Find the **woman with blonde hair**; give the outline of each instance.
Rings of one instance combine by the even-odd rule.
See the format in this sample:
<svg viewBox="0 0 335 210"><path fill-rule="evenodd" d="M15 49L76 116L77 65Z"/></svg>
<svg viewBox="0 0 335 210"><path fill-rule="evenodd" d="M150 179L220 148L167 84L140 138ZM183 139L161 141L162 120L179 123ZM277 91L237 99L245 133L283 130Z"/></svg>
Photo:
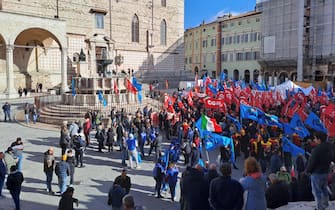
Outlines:
<svg viewBox="0 0 335 210"><path fill-rule="evenodd" d="M245 198L245 210L266 210L266 201L265 196L266 184L266 180L265 176L262 175L260 165L255 158L251 157L250 157L245 160L244 165L244 169L245 177L240 180L240 182L242 185L244 189L246 194Z"/></svg>

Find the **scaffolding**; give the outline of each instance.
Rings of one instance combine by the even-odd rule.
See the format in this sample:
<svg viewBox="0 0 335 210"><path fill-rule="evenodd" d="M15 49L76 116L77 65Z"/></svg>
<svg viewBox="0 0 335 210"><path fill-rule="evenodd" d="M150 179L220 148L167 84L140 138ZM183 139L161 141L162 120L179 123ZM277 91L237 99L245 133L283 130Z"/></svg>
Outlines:
<svg viewBox="0 0 335 210"><path fill-rule="evenodd" d="M333 79L335 67L335 1L321 0L257 0L257 8L263 12L262 26L263 40L262 46L263 50L261 54L261 65L266 69L275 69L282 68L292 71L296 70L298 75L298 80L302 81L303 79L316 80L329 78Z"/></svg>

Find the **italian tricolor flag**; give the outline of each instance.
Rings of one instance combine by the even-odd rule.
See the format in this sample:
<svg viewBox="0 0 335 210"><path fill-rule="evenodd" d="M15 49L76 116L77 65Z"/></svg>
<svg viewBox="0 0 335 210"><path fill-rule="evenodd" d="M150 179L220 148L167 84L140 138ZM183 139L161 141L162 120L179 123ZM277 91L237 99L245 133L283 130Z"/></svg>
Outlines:
<svg viewBox="0 0 335 210"><path fill-rule="evenodd" d="M201 118L201 129L204 130L213 132L220 133L222 132L222 128L221 127L216 121L214 118L210 118L204 115L202 115Z"/></svg>

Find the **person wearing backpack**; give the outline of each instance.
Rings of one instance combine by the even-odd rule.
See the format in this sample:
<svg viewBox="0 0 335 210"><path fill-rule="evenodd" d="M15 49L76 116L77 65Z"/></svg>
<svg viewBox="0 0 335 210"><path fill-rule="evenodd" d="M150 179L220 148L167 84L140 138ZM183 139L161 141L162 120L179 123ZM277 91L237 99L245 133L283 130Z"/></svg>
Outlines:
<svg viewBox="0 0 335 210"><path fill-rule="evenodd" d="M153 172L153 178L154 178L156 183L155 186L155 190L154 194L158 193L157 194L157 198L163 198L163 196L161 196L161 188L162 184L165 174L164 169L161 163L161 159L158 159L154 167Z"/></svg>
<svg viewBox="0 0 335 210"><path fill-rule="evenodd" d="M85 145L84 137L85 139L85 137L83 133L81 133L76 135L75 135L73 144L74 142L75 155L76 163L75 167L79 167L83 167L83 152ZM79 165L80 163L80 166Z"/></svg>
<svg viewBox="0 0 335 210"><path fill-rule="evenodd" d="M97 139L98 143L98 152L99 152L103 153L102 149L104 148L104 144L106 136L105 131L106 130L104 130L102 125L99 125L97 128L96 134L95 137Z"/></svg>

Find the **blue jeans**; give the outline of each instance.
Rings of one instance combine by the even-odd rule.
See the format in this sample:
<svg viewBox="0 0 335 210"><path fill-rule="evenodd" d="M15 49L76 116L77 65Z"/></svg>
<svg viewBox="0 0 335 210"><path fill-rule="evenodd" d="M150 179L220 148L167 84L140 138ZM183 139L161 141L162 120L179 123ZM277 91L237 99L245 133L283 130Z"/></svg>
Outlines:
<svg viewBox="0 0 335 210"><path fill-rule="evenodd" d="M3 120L7 121L7 117L10 122L11 120L10 111L4 111L5 119Z"/></svg>
<svg viewBox="0 0 335 210"><path fill-rule="evenodd" d="M10 193L13 199L15 204L16 210L20 210L20 197L19 199L20 195L20 191L18 190L11 190Z"/></svg>
<svg viewBox="0 0 335 210"><path fill-rule="evenodd" d="M0 177L0 196L2 196L2 190L4 185L5 179L5 177L1 178L3 177Z"/></svg>
<svg viewBox="0 0 335 210"><path fill-rule="evenodd" d="M61 195L62 194L66 191L67 187L67 176L58 176L58 183L60 191Z"/></svg>
<svg viewBox="0 0 335 210"><path fill-rule="evenodd" d="M328 184L327 179L328 174L321 174L313 173L311 176L311 181L312 191L314 198L317 203L317 209L320 210L325 210L326 206L327 208L329 204L328 205L329 197L327 187Z"/></svg>
<svg viewBox="0 0 335 210"><path fill-rule="evenodd" d="M21 172L22 172L22 165L23 155L22 154L17 156L18 160L17 165L17 170Z"/></svg>
<svg viewBox="0 0 335 210"><path fill-rule="evenodd" d="M52 190L52 183L53 175L53 171L47 171L46 173L45 171L46 177L46 183L48 191L51 192Z"/></svg>
<svg viewBox="0 0 335 210"><path fill-rule="evenodd" d="M33 116L33 120L34 124L36 124L37 118L37 114L34 114Z"/></svg>
<svg viewBox="0 0 335 210"><path fill-rule="evenodd" d="M26 124L28 124L30 120L29 118L29 114L25 114L25 120Z"/></svg>
<svg viewBox="0 0 335 210"><path fill-rule="evenodd" d="M126 148L122 146L121 149L121 153L122 165L125 166L126 166L127 153L127 149Z"/></svg>

